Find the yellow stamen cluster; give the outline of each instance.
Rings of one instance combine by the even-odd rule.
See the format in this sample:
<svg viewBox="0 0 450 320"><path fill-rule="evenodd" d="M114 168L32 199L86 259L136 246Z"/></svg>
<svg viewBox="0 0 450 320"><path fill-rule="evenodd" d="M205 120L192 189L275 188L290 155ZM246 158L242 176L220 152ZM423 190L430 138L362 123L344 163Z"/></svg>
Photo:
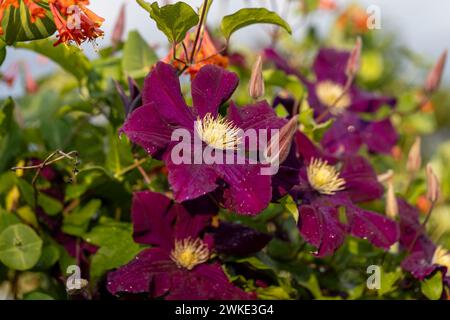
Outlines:
<svg viewBox="0 0 450 320"><path fill-rule="evenodd" d="M327 163L327 162L320 159L312 159L312 160L307 169L307 174L308 180L311 186L317 191L321 194L332 195L339 191L343 190L345 187L345 180L339 177L339 172L332 166Z"/></svg>
<svg viewBox="0 0 450 320"><path fill-rule="evenodd" d="M176 264L180 268L184 268L188 270L192 270L196 266L207 261L209 258L209 251L207 245L199 239L185 238L187 239L177 240L175 242L175 246L171 253L170 257Z"/></svg>
<svg viewBox="0 0 450 320"><path fill-rule="evenodd" d="M226 119L219 115L217 117L213 117L211 113L207 113L202 119L198 118L195 124L195 128L201 140L208 144L210 146L216 149L220 149L225 150L229 149L233 150L237 150L239 145L241 141L241 137L239 135L240 129L237 127L230 121Z"/></svg>
<svg viewBox="0 0 450 320"><path fill-rule="evenodd" d="M441 246L438 246L435 250L434 255L433 253L432 263L447 267L447 275L450 275L450 252Z"/></svg>
<svg viewBox="0 0 450 320"><path fill-rule="evenodd" d="M351 99L349 94L345 93L344 87L339 84L335 83L331 81L322 81L317 84L316 89L316 94L320 102L329 108L330 113L334 115L340 114L351 105Z"/></svg>

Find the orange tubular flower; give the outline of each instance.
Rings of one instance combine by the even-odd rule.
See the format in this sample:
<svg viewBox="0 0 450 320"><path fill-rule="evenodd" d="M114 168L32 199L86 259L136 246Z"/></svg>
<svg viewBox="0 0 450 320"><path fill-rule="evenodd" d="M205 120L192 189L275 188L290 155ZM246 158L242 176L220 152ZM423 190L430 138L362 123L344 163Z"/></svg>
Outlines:
<svg viewBox="0 0 450 320"><path fill-rule="evenodd" d="M105 20L94 13L85 6L89 4L89 0L50 0L49 2L50 6L58 32L58 41L54 44L55 46L61 43L67 43L74 42L78 45L87 40L92 41L99 37L103 36L103 31L99 28Z"/></svg>
<svg viewBox="0 0 450 320"><path fill-rule="evenodd" d="M362 34L368 32L367 21L369 17L365 10L361 7L357 5L350 5L340 16L337 21L337 26L342 29L348 28L352 33Z"/></svg>
<svg viewBox="0 0 450 320"><path fill-rule="evenodd" d="M163 60L163 62L169 63L178 69L185 67L184 61L188 64L187 71L191 76L192 79L202 67L208 64L214 64L226 68L228 65L228 58L220 54L216 48L207 30L205 29L202 37L197 44L196 53L194 54L192 63L189 63L191 53L193 49L195 38L195 33L188 33L183 41L188 53L188 58L181 44L176 47L177 56L177 60L174 60L172 50Z"/></svg>
<svg viewBox="0 0 450 320"><path fill-rule="evenodd" d="M319 9L326 10L335 10L337 6L335 0L320 0L319 3Z"/></svg>

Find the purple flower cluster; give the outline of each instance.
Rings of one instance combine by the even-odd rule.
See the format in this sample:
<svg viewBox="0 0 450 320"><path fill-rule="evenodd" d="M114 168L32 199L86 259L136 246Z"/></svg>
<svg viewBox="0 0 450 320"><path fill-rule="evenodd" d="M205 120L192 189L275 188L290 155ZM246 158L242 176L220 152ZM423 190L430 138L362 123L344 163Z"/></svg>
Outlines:
<svg viewBox="0 0 450 320"><path fill-rule="evenodd" d="M346 66L350 56L349 52L326 48L320 50L313 64L314 81L309 80L295 69L273 49L266 49L265 57L286 73L298 76L308 90L308 102L313 109L317 121L322 122L333 117L334 121L330 129L326 132L321 141L322 146L330 153L339 155L359 152L361 145L366 145L370 152L379 153L389 153L398 140L398 135L389 118L375 121L365 120L362 115L376 112L383 106L395 107L396 103L395 98L375 94L361 90L353 83L346 89L348 78L346 74ZM291 100L277 98L276 103L280 102L288 106L293 104Z"/></svg>
<svg viewBox="0 0 450 320"><path fill-rule="evenodd" d="M403 199L398 200L401 217L400 224L386 216L366 209L361 204L382 198L384 189L370 163L357 153L364 144L371 153L388 153L397 141L397 134L388 118L380 121L365 121L360 114L376 112L382 105L395 106L395 99L363 91L352 84L347 88L345 68L350 53L322 48L314 63L315 81L310 81L294 69L272 49L268 49L265 56L287 73L299 76L307 89L309 102L319 122L333 117L334 121L318 146L299 130L295 134L286 157L275 175L261 175L261 164L250 163L247 158L236 164L176 163L171 156L177 144L171 138L174 130L181 128L193 134L199 133L196 121L201 123L203 146L228 149L235 140L220 140L222 134L233 132L237 129L282 129L289 121L277 117L272 107L264 100L241 108L228 101L238 86L237 74L213 65L204 66L193 79L191 85L192 107L185 102L176 70L171 66L160 61L147 77L142 92L142 105L129 114L121 130L131 141L145 149L150 156L164 161L168 171L168 181L173 193L171 197L150 191L136 192L133 197L132 214L135 241L146 246L131 262L108 275L108 289L113 294L145 293L154 298L179 299L252 299L257 297L255 293L246 292L231 283L221 262L220 254L243 256L259 251L272 239L270 235L244 226L222 221L217 225L217 214L221 207L242 215L258 215L270 204L285 196L291 196L299 208L298 229L304 240L316 248L315 256L321 257L332 254L339 249L348 235L367 240L375 246L387 250L398 241L405 248L410 246L420 227L417 214ZM428 238L420 235L402 266L416 277L422 279L441 267L432 261L436 248Z"/></svg>

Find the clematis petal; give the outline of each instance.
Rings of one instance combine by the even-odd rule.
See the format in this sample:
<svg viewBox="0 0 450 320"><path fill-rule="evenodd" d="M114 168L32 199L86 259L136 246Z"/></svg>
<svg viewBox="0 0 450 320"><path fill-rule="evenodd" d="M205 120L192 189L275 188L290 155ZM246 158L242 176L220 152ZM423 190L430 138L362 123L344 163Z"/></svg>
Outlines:
<svg viewBox="0 0 450 320"><path fill-rule="evenodd" d="M346 83L347 79L346 72L345 74L348 59L350 58L350 53L346 51L341 51L329 48L321 48L316 58L313 67L316 77L318 81L326 80L330 80L343 85Z"/></svg>
<svg viewBox="0 0 450 320"><path fill-rule="evenodd" d="M384 96L361 90L355 87L353 87L350 93L352 102L350 109L353 112L361 112L372 113L377 111L381 106L386 105L392 107L396 106L396 98L388 96Z"/></svg>
<svg viewBox="0 0 450 320"><path fill-rule="evenodd" d="M215 169L215 165L197 164L174 164L167 156L166 161L167 168L169 172L168 179L171 187L174 193L174 197L176 201L180 202L197 198L215 190L218 186L217 181L220 175Z"/></svg>
<svg viewBox="0 0 450 320"><path fill-rule="evenodd" d="M152 104L147 104L135 110L126 120L120 131L126 134L129 139L142 147L152 156L157 155L159 151L164 149L170 141L171 134L171 130L169 126L159 115Z"/></svg>
<svg viewBox="0 0 450 320"><path fill-rule="evenodd" d="M401 234L400 239L400 244L407 250L409 250L415 238L415 245L411 248L411 252L421 252L425 255L427 259L431 259L436 248L436 246L431 239L429 239L426 233L422 232L422 227L419 218L419 210L415 207L411 205L405 200L401 198L397 197L397 201L399 210L400 224L400 230ZM416 233L420 233L419 237Z"/></svg>
<svg viewBox="0 0 450 320"><path fill-rule="evenodd" d="M313 205L301 205L299 208L299 228L300 232L307 242L318 248L317 249L316 255L320 257L332 254L337 249L341 246L345 238L346 232L346 226L342 224L339 220L338 210L333 207L324 205L319 202Z"/></svg>
<svg viewBox="0 0 450 320"><path fill-rule="evenodd" d="M332 156L328 153L322 150L317 146L302 132L298 131L295 137L297 151L301 156L307 165L313 158L317 159L321 159L325 160L329 163L332 164L336 163L337 159Z"/></svg>
<svg viewBox="0 0 450 320"><path fill-rule="evenodd" d="M221 265L217 263L209 264L204 264L199 265L190 272L177 273L172 279L172 282L178 284L173 286L170 292L165 298L169 300L247 300L257 297L253 294L245 292L231 283L223 271Z"/></svg>
<svg viewBox="0 0 450 320"><path fill-rule="evenodd" d="M144 104L151 103L155 106L157 106L157 110L163 119L169 124L182 126L190 129L195 121L190 108L186 104L182 95L179 80L175 69L171 66L162 62L158 62L154 68L150 73L145 80L142 92L143 102Z"/></svg>
<svg viewBox="0 0 450 320"><path fill-rule="evenodd" d="M172 210L177 216L174 233L176 239L195 238L199 237L200 232L205 229L205 227L209 225L212 215L217 212L217 208L211 202L210 198L206 196L205 197L201 197L194 200L186 201L182 204L173 203Z"/></svg>
<svg viewBox="0 0 450 320"><path fill-rule="evenodd" d="M391 152L393 146L397 143L398 139L398 134L392 124L389 118L376 122L372 122L366 126L361 135L364 142L368 147L370 152L379 153L383 153L387 154Z"/></svg>
<svg viewBox="0 0 450 320"><path fill-rule="evenodd" d="M134 240L138 243L156 245L170 249L173 244L173 229L172 225L176 217L176 212L171 210L172 204L171 200L164 195L155 192L147 191L134 193L132 204L133 236Z"/></svg>
<svg viewBox="0 0 450 320"><path fill-rule="evenodd" d="M361 209L354 206L347 206L346 209L347 216L349 217L350 233L355 236L361 238L366 239L375 246L385 249L389 249L399 238L399 229L396 222L384 216L377 213Z"/></svg>
<svg viewBox="0 0 450 320"><path fill-rule="evenodd" d="M195 108L199 117L203 118L208 112L215 116L217 115L220 105L229 99L237 87L239 80L236 74L225 69L212 65L207 65L200 69L200 70L192 81L192 96L194 108Z"/></svg>
<svg viewBox="0 0 450 320"><path fill-rule="evenodd" d="M382 185L378 182L376 173L368 161L360 156L345 157L341 171L341 176L345 181L345 191L352 201L356 203L377 199L383 196L384 192Z"/></svg>
<svg viewBox="0 0 450 320"><path fill-rule="evenodd" d="M246 256L257 252L264 248L271 239L272 237L267 234L237 223L221 222L218 228L214 232L214 237L215 249L217 252L235 256Z"/></svg>
<svg viewBox="0 0 450 320"><path fill-rule="evenodd" d="M331 127L324 135L321 141L323 148L332 154L340 155L345 154L352 154L357 152L362 144L361 131L363 127L363 124L360 120L357 115L346 112L335 120Z"/></svg>
<svg viewBox="0 0 450 320"><path fill-rule="evenodd" d="M255 215L267 207L272 197L271 180L271 175L261 175L261 165L251 165L247 164L217 165L217 170L222 173L222 179L226 182L227 186L223 192L224 204L229 209L241 214Z"/></svg>
<svg viewBox="0 0 450 320"><path fill-rule="evenodd" d="M264 57L265 59L274 63L276 68L281 70L285 72L286 74L290 75L294 75L300 78L300 79L304 79L300 72L291 66L287 60L283 57L273 48L266 48L264 51Z"/></svg>
<svg viewBox="0 0 450 320"><path fill-rule="evenodd" d="M297 144L293 143L289 152L288 156L285 161L281 163L277 174L272 177L273 200L279 199L287 194L291 190L293 186L299 184L299 177L300 163L296 155L296 145Z"/></svg>
<svg viewBox="0 0 450 320"><path fill-rule="evenodd" d="M116 294L122 292L133 293L150 292L152 285L152 279L155 277L168 277L170 273L176 271L176 265L170 260L169 253L163 250L155 248L151 248L143 251L135 257L132 261L118 269L108 274L107 287L109 292ZM167 285L162 284L167 283L166 279L158 279L159 284L158 289L155 295L160 295L168 290Z"/></svg>
<svg viewBox="0 0 450 320"><path fill-rule="evenodd" d="M436 270L440 268L439 266L430 262L430 260L424 252L420 251L416 251L411 254L404 259L401 264L401 267L405 270L409 272L416 278L420 280L424 280L428 276Z"/></svg>
<svg viewBox="0 0 450 320"><path fill-rule="evenodd" d="M251 129L280 129L286 122L286 120L279 118L276 114L272 107L264 100L252 105L247 105L243 107L238 107L233 103L231 103L228 112L228 119L232 120L235 125L244 130Z"/></svg>
<svg viewBox="0 0 450 320"><path fill-rule="evenodd" d="M263 144L260 138L263 133L259 130L263 129L267 130L267 140L270 140L270 137L275 134L271 129L281 129L286 122L286 120L278 117L274 111L266 101L260 101L255 104L242 107L237 107L234 103L230 103L228 110L228 119L232 121L235 125L247 133L251 130L255 130L256 138L256 143L249 143L250 139L246 137L244 142L245 150L254 151L259 148L263 148L266 146L259 143Z"/></svg>

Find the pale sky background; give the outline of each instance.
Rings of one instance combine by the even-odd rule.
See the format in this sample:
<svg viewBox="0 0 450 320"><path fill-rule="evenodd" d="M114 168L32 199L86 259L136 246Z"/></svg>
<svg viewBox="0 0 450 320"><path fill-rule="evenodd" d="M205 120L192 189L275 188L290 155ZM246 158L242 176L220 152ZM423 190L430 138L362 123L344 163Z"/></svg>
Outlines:
<svg viewBox="0 0 450 320"><path fill-rule="evenodd" d="M350 2L359 3L366 7L370 5L377 5L381 8L382 29L377 32L395 32L401 44L430 59L436 59L445 48L450 48L450 0L431 0L427 1L417 0L336 0L338 7ZM134 0L91 0L90 8L99 15L107 18L102 29L105 31L105 38L98 41L99 46L106 45L109 41L112 29L122 3L126 3L127 14L126 19L126 31L137 29L149 43L164 43L164 37L149 17L147 12L140 8ZM275 2L279 9L283 8L284 0L215 0L212 7L208 21L210 25L219 23L222 16L229 14L243 7L254 6L264 6L272 10L271 2ZM8 55L0 70L5 71L12 62L18 60L24 60L29 62L33 74L38 75L48 72L53 67L51 64L45 65L38 64L36 55L20 50L8 50ZM252 26L233 35L232 44L236 46L241 45L259 47L267 40L267 36L260 26ZM325 31L329 29L333 15L327 12L320 12L313 15L313 20L319 22L321 29ZM21 84L17 83L12 89L0 84L0 97L19 93ZM200 6L202 0L183 1L195 8ZM92 46L88 43L83 46L87 54L93 55ZM446 69L446 78L450 80L450 62ZM301 35L302 30L293 30L297 36ZM289 19L291 25L295 25L290 16Z"/></svg>

